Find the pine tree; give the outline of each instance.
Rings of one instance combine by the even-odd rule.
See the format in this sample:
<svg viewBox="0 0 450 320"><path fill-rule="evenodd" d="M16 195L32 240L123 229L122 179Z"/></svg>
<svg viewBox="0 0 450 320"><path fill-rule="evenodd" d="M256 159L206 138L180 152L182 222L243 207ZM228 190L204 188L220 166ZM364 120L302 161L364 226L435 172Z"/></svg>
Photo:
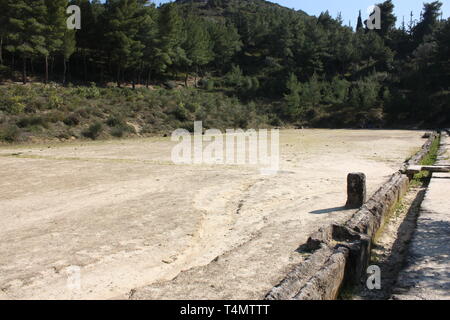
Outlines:
<svg viewBox="0 0 450 320"><path fill-rule="evenodd" d="M9 1L7 0L0 0L0 26L2 26L0 29L0 65L3 65L3 44L5 39L8 34L8 18L9 14L8 11L9 7L7 2Z"/></svg>
<svg viewBox="0 0 450 320"><path fill-rule="evenodd" d="M8 2L9 8L9 19L8 23L9 27L8 34L10 42L6 49L13 53L17 53L22 59L23 66L22 69L22 83L27 84L27 59L38 56L44 56L49 54L46 48L45 34L47 29L45 23L45 19L47 12L44 0L16 0Z"/></svg>
<svg viewBox="0 0 450 320"><path fill-rule="evenodd" d="M313 74L308 83L304 84L301 93L300 98L304 106L314 109L318 107L320 104L322 97L322 84L319 80L317 74Z"/></svg>
<svg viewBox="0 0 450 320"><path fill-rule="evenodd" d="M181 47L185 34L183 31L183 22L180 16L177 5L173 3L163 5L160 9L158 24L157 49L154 66L157 72L161 73L166 72L169 66L173 65L175 63L182 64L185 60L185 52Z"/></svg>
<svg viewBox="0 0 450 320"><path fill-rule="evenodd" d="M109 47L112 59L117 67L117 85L121 87L121 78L122 72L128 68L132 69L133 75L133 85L134 87L136 66L143 55L143 50L144 46L138 39L138 33L141 20L139 4L137 0L117 0L115 1L108 1L107 4L108 30L106 36L109 41Z"/></svg>
<svg viewBox="0 0 450 320"><path fill-rule="evenodd" d="M103 64L105 64L107 53L105 49L107 46L105 35L107 22L100 20L105 17L103 15L105 9L103 4L97 1L83 0L78 0L73 3L79 6L82 13L82 28L76 32L76 38L77 48L81 54L83 70L82 71L84 81L87 81L89 77L89 69L88 64L89 60L96 59L98 64L101 66L103 72Z"/></svg>
<svg viewBox="0 0 450 320"><path fill-rule="evenodd" d="M45 4L47 9L46 22L46 38L45 71L45 83L49 82L48 81L49 76L48 72L49 70L48 60L49 56L61 51L64 43L64 37L67 26L66 25L66 9L68 5L68 0L45 0Z"/></svg>
<svg viewBox="0 0 450 320"><path fill-rule="evenodd" d="M208 30L213 43L214 60L217 68L224 69L228 63L229 64L235 54L240 51L242 47L242 43L237 28L233 24L217 23L214 22L209 24Z"/></svg>
<svg viewBox="0 0 450 320"><path fill-rule="evenodd" d="M76 31L74 30L70 30L66 29L65 33L64 33L62 49L63 61L63 84L67 83L66 82L66 78L68 66L68 63L70 58L75 51L76 49Z"/></svg>
<svg viewBox="0 0 450 320"><path fill-rule="evenodd" d="M394 14L394 5L391 0L389 0L382 3L378 4L379 9L380 7L381 15L381 29L376 31L383 39L387 39L389 37L389 33L395 28L396 21L397 19L395 15Z"/></svg>
<svg viewBox="0 0 450 320"><path fill-rule="evenodd" d="M421 15L421 20L413 29L413 37L415 41L416 47L425 40L425 37L431 35L436 28L442 5L441 1L435 1L431 3L425 3L423 11Z"/></svg>
<svg viewBox="0 0 450 320"><path fill-rule="evenodd" d="M143 51L142 64L142 68L146 69L147 73L146 80L146 86L148 88L151 77L151 75L154 70L155 59L157 55L157 51L158 19L158 11L154 5L142 7L142 19L138 33L138 39L144 45Z"/></svg>
<svg viewBox="0 0 450 320"><path fill-rule="evenodd" d="M364 30L364 26L363 24L361 11L360 9L358 18L357 22L356 31L359 31Z"/></svg>
<svg viewBox="0 0 450 320"><path fill-rule="evenodd" d="M338 12L336 19L341 26L343 22L342 12Z"/></svg>
<svg viewBox="0 0 450 320"><path fill-rule="evenodd" d="M411 35L413 34L413 30L415 26L415 24L414 15L412 11L410 13L410 20L408 24L408 34Z"/></svg>
<svg viewBox="0 0 450 320"><path fill-rule="evenodd" d="M434 54L434 58L436 62L437 68L441 73L440 86L450 88L450 20L449 18L435 35L437 48Z"/></svg>
<svg viewBox="0 0 450 320"><path fill-rule="evenodd" d="M213 53L212 49L213 45L209 34L203 21L200 18L188 17L185 22L186 38L182 45L182 47L186 54L188 68L191 66L197 77L199 68L213 60ZM185 83L187 87L188 72L187 71ZM194 82L196 85L196 78Z"/></svg>
<svg viewBox="0 0 450 320"><path fill-rule="evenodd" d="M286 110L285 112L286 116L292 120L296 119L300 113L300 107L301 101L300 94L302 87L294 73L291 73L286 83L286 86L288 93L284 95L284 100L286 104Z"/></svg>

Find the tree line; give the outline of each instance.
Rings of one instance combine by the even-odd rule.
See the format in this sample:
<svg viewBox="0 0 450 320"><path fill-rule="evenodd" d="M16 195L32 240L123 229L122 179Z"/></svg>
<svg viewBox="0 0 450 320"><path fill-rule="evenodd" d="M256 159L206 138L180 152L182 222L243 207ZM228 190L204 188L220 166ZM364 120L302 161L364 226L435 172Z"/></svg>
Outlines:
<svg viewBox="0 0 450 320"><path fill-rule="evenodd" d="M103 83L114 80L119 87L125 83L148 85L153 82L182 79L187 88L190 77L197 86L197 78L216 80L209 88L224 88L244 101L271 100L271 107L260 110L274 118L273 124L288 122L300 125L373 127L394 123L398 124L443 125L450 121L450 20L444 20L441 13L442 3L438 1L425 3L420 17L406 17L398 28L393 4L391 0L378 4L381 10L381 30L368 30L360 14L355 13L356 30L346 25L340 16L333 17L326 11L317 17L259 0L212 0L204 1L186 0L162 5L158 7L146 0L109 0L102 2L95 0L0 0L0 63L10 70L21 70L23 83L27 81L27 71L39 75L45 80L78 81ZM81 30L67 30L65 9L72 3L81 7L82 21Z"/></svg>

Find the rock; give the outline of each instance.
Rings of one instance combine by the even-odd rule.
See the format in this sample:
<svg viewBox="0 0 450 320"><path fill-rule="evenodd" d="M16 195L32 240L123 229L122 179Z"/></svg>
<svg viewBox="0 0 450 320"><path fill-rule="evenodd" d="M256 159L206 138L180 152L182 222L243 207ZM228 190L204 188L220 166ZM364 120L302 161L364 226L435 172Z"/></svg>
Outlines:
<svg viewBox="0 0 450 320"><path fill-rule="evenodd" d="M346 206L348 208L359 208L365 203L366 199L366 177L364 173L349 173L347 179L347 197L348 195Z"/></svg>

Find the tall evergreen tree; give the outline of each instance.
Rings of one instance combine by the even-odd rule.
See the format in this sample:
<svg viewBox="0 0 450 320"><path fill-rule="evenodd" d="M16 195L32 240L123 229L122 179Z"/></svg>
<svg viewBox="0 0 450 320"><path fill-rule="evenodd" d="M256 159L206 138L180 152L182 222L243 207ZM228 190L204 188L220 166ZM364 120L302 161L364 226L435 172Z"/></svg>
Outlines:
<svg viewBox="0 0 450 320"><path fill-rule="evenodd" d="M152 72L154 71L155 59L157 55L157 47L158 41L157 37L158 33L158 11L154 5L147 5L142 8L142 18L140 26L138 33L138 39L144 45L143 51L142 64L142 68L146 70L146 85L148 88L151 77Z"/></svg>
<svg viewBox="0 0 450 320"><path fill-rule="evenodd" d="M200 18L189 17L185 22L186 38L182 45L182 47L186 54L187 62L188 66L191 66L197 77L197 75L200 67L205 65L214 59L213 50L212 52L213 45L205 23ZM186 79L185 83L187 87L188 72L186 75ZM194 82L196 83L196 78Z"/></svg>
<svg viewBox="0 0 450 320"><path fill-rule="evenodd" d="M141 18L139 5L137 0L111 0L107 2L107 15L109 23L108 28L108 32L106 36L109 41L109 47L113 62L117 65L117 85L121 87L121 80L122 72L129 68L134 74L139 60L142 57L144 45L138 39L138 34ZM133 75L133 85L135 80Z"/></svg>
<svg viewBox="0 0 450 320"><path fill-rule="evenodd" d="M180 61L185 61L185 53L181 46L185 36L183 29L183 23L177 6L173 3L163 5L160 9L158 24L157 49L154 68L160 73L164 72L172 65L178 61L179 65L183 63Z"/></svg>
<svg viewBox="0 0 450 320"><path fill-rule="evenodd" d="M440 15L440 11L443 3L439 1L435 1L431 3L425 3L424 6L423 12L421 16L421 20L413 29L413 36L416 46L423 42L427 36L431 35L435 31L438 21Z"/></svg>
<svg viewBox="0 0 450 320"><path fill-rule="evenodd" d="M49 75L49 67L48 60L49 56L61 51L64 43L64 35L67 28L66 21L66 9L68 5L68 0L45 0L45 4L47 9L47 13L45 21L46 29L45 44L46 48L45 57L45 83L49 82L48 81Z"/></svg>
<svg viewBox="0 0 450 320"><path fill-rule="evenodd" d="M440 83L440 87L450 89L450 19L448 19L443 25L441 29L437 32L436 37L436 50L434 54L436 61L437 68L441 73Z"/></svg>
<svg viewBox="0 0 450 320"><path fill-rule="evenodd" d="M8 11L9 7L8 4L8 0L0 0L0 25L2 26L0 29L0 65L3 65L3 45L7 35L8 35L8 15L9 15Z"/></svg>
<svg viewBox="0 0 450 320"><path fill-rule="evenodd" d="M395 15L394 14L394 5L391 0L387 0L382 3L378 4L379 7L381 12L381 29L377 31L380 36L384 39L388 39L389 37L390 32L395 28L395 26L397 19Z"/></svg>
<svg viewBox="0 0 450 320"><path fill-rule="evenodd" d="M46 46L45 36L47 28L45 19L47 15L47 10L44 0L15 0L8 2L9 10L8 33L9 43L7 47L8 51L18 54L22 59L22 80L25 85L27 82L27 60L33 57L49 55Z"/></svg>
<svg viewBox="0 0 450 320"><path fill-rule="evenodd" d="M364 30L364 26L363 24L361 11L360 9L357 22L356 31L359 31Z"/></svg>
<svg viewBox="0 0 450 320"><path fill-rule="evenodd" d="M74 30L70 30L66 29L65 33L64 33L62 49L63 61L63 84L65 84L66 83L68 64L70 57L72 56L76 49L76 31Z"/></svg>
<svg viewBox="0 0 450 320"><path fill-rule="evenodd" d="M285 110L285 116L292 120L296 119L300 113L300 107L301 101L300 94L302 87L294 73L290 73L289 77L286 83L287 92L284 96L284 101L286 105Z"/></svg>
<svg viewBox="0 0 450 320"><path fill-rule="evenodd" d="M103 66L107 58L107 51L106 53L107 42L105 37L107 22L100 19L104 18L104 5L97 0L93 1L87 0L76 0L74 3L79 6L82 13L82 28L76 32L76 38L77 48L81 55L83 80L87 82L90 72L88 64L90 60L96 59L103 73Z"/></svg>
<svg viewBox="0 0 450 320"><path fill-rule="evenodd" d="M215 66L223 70L231 61L234 55L242 49L242 43L237 28L232 24L218 23L214 22L209 24L209 28L208 28L212 42L212 49L214 53Z"/></svg>

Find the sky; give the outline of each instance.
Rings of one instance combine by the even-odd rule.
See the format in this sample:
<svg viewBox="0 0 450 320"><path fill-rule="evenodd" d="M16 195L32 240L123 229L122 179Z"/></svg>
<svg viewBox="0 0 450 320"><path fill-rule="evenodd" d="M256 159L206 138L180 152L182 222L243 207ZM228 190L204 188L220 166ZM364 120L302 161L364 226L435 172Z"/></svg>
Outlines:
<svg viewBox="0 0 450 320"><path fill-rule="evenodd" d="M367 8L376 3L382 2L384 0L373 1L375 0L273 0L270 2L274 2L289 8L300 9L311 15L318 15L322 12L328 10L332 16L336 17L339 12L341 12L344 22L347 26L350 21L352 26L355 27L359 10L361 10L364 20L368 17ZM410 12L413 11L415 19L419 19L421 10L424 2L431 2L434 0L393 0L398 25L401 25L404 15L406 24L409 22ZM443 4L443 16L446 18L450 17L450 0L440 0ZM153 0L157 3L169 2L170 1Z"/></svg>

